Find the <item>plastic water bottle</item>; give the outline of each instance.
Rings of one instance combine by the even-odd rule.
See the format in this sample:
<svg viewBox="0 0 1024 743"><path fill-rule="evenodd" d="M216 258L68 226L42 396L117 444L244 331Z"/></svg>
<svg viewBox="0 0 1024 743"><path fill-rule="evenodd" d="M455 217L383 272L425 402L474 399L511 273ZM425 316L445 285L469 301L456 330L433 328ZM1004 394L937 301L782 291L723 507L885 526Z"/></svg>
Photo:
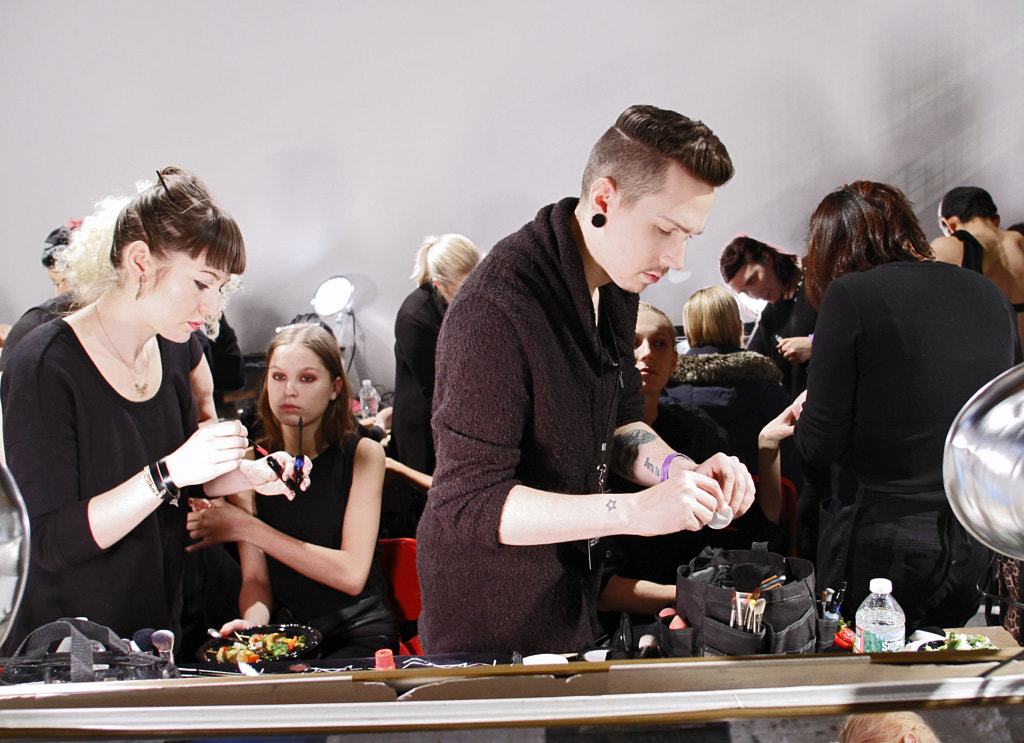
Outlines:
<svg viewBox="0 0 1024 743"><path fill-rule="evenodd" d="M856 613L856 635L854 651L858 653L883 652L893 652L901 650L905 644L905 616L902 609L892 595L892 585L890 580L885 578L874 578L869 583L870 594L862 603Z"/></svg>
<svg viewBox="0 0 1024 743"><path fill-rule="evenodd" d="M370 379L364 379L359 394L361 416L364 420L370 418L374 418L378 414L380 398Z"/></svg>

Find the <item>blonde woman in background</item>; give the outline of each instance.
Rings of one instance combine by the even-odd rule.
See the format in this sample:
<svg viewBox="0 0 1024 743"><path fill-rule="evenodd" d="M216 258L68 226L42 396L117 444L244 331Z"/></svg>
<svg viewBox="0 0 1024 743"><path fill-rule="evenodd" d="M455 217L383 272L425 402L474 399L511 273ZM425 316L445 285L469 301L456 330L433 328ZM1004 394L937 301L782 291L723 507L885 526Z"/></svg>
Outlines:
<svg viewBox="0 0 1024 743"><path fill-rule="evenodd" d="M710 286L697 291L687 300L683 310L683 325L690 349L679 357L672 379L662 396L673 402L697 406L710 414L728 433L731 448L752 474L759 473L758 436L763 426L789 407L789 397L781 382L782 376L773 362L761 353L742 349L742 323L736 298L730 291L720 286ZM799 464L788 446L783 475L796 482L800 483ZM766 516L777 523L779 515L774 510Z"/></svg>
<svg viewBox="0 0 1024 743"><path fill-rule="evenodd" d="M435 454L430 422L434 380L434 356L441 324L448 306L471 271L482 259L479 250L467 237L456 234L426 237L417 253L412 278L418 287L405 299L398 312L395 324L395 349L396 371L390 451L393 458L422 473L432 474L435 466Z"/></svg>

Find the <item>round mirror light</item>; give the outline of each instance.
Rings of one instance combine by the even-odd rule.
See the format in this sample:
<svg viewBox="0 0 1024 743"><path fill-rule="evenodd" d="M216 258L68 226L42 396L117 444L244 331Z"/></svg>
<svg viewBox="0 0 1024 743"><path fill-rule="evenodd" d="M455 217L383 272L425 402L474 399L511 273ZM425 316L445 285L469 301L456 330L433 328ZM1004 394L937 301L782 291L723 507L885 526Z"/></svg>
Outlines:
<svg viewBox="0 0 1024 743"><path fill-rule="evenodd" d="M959 412L946 438L943 462L943 473L946 495L957 518L972 535L991 549L1013 558L1024 559L1024 366L1018 366L998 376L976 393Z"/></svg>
<svg viewBox="0 0 1024 743"><path fill-rule="evenodd" d="M30 533L27 512L16 484L6 467L0 463L0 643L6 638L21 600L29 567Z"/></svg>
<svg viewBox="0 0 1024 743"><path fill-rule="evenodd" d="M346 276L334 276L323 282L317 290L311 302L315 312L323 317L328 317L351 310L354 286L351 280Z"/></svg>

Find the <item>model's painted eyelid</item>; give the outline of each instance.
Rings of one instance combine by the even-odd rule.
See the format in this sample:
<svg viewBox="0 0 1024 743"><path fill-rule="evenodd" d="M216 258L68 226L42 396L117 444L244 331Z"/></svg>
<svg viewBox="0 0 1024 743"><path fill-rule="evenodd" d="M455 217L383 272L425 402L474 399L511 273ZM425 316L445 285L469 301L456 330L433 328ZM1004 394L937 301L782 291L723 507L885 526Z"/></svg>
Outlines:
<svg viewBox="0 0 1024 743"><path fill-rule="evenodd" d="M276 381L280 381L284 379L284 375L280 373L273 373L271 376L272 379Z"/></svg>

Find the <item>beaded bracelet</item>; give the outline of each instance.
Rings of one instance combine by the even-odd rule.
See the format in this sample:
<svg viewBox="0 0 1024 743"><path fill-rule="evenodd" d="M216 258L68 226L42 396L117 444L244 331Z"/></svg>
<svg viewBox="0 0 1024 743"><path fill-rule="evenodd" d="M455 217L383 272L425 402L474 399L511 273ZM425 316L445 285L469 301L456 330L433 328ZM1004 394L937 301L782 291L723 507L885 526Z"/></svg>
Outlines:
<svg viewBox="0 0 1024 743"><path fill-rule="evenodd" d="M161 492L158 488L150 471L149 467L142 469L142 474L144 482L149 488L156 498L162 498Z"/></svg>

